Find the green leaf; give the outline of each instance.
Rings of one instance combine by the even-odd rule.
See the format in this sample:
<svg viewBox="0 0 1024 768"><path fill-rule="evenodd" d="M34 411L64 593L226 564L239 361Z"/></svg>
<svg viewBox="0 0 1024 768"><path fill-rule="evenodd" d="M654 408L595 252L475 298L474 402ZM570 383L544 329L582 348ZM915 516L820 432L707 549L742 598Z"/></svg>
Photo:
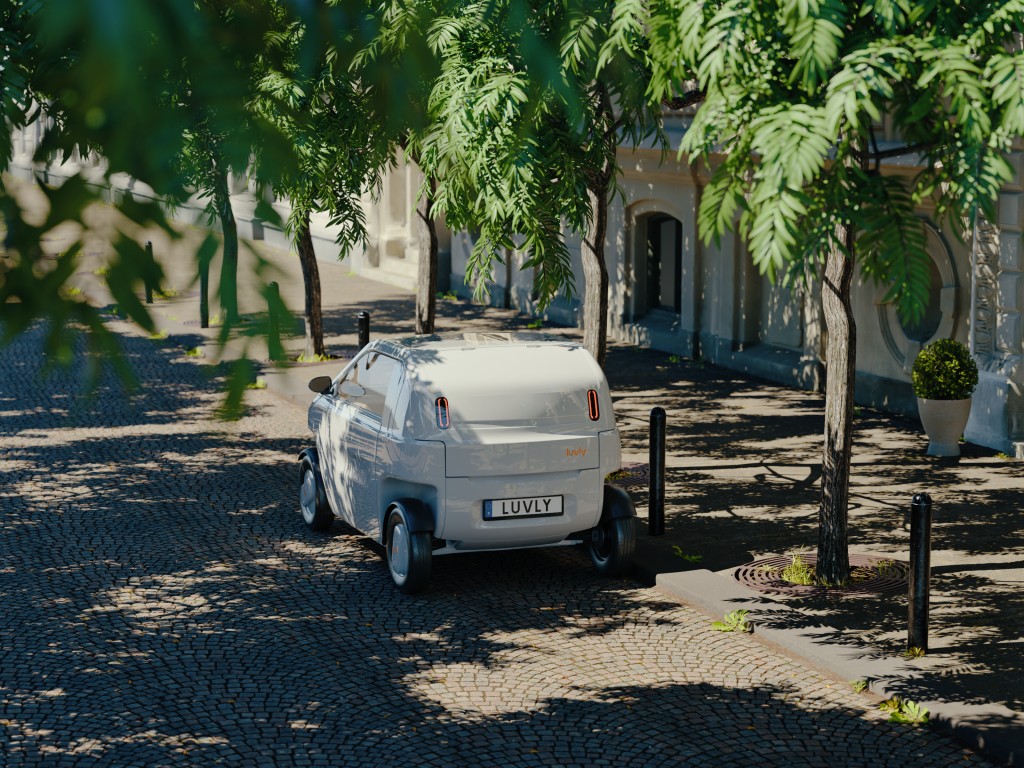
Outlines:
<svg viewBox="0 0 1024 768"><path fill-rule="evenodd" d="M790 36L790 53L796 61L789 78L791 84L799 82L807 93L813 94L820 84L827 82L830 73L837 61L846 23L847 5L840 0L825 0L812 9L807 2L793 3L796 12L790 14L787 25Z"/></svg>

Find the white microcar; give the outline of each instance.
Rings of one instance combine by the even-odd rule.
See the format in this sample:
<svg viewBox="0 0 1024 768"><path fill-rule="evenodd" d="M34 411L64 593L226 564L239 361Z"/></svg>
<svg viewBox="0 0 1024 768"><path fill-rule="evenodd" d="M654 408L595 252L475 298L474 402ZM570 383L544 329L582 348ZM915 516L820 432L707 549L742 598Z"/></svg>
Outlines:
<svg viewBox="0 0 1024 768"><path fill-rule="evenodd" d="M327 530L336 516L383 545L393 582L404 592L421 591L429 580L433 555L584 543L598 572L621 576L631 567L636 541L635 511L626 491L605 483L605 477L620 468L620 441L605 376L593 357L577 343L537 332L452 334L374 341L366 347L333 379L324 375L309 382L316 394L307 417L317 445L300 453L302 517L313 530Z"/></svg>

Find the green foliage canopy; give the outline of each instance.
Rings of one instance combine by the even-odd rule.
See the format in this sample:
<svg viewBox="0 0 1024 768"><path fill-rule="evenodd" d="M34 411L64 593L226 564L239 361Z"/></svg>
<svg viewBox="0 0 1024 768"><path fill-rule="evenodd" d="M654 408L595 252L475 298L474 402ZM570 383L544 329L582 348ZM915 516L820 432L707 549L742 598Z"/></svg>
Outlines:
<svg viewBox="0 0 1024 768"><path fill-rule="evenodd" d="M309 31L301 21L287 19L278 6L281 28L268 36L269 54L261 59L253 111L274 126L292 145L296 161L271 178L271 185L278 196L287 197L290 204L288 229L293 238L310 212L327 211L332 226L338 227L337 241L343 255L365 239L365 216L360 199L364 191L376 192L380 188L383 172L395 154L396 138L385 127L367 80L353 64L352 57L343 57L338 48L352 46L354 37L350 31L344 38L328 44L318 58L308 66L303 63ZM263 155L263 147L255 147L258 168Z"/></svg>
<svg viewBox="0 0 1024 768"><path fill-rule="evenodd" d="M290 135L266 115L252 109L254 61L282 72L291 65L297 78L305 78L320 66L331 41L348 40L356 50L375 34L374 18L361 0L309 3L302 0L233 0L229 3L170 0L123 0L114 4L92 0L5 0L0 6L0 40L8 56L0 73L2 111L13 129L41 121L42 142L33 160L44 165L93 148L105 158L98 177L73 176L64 189L48 195L52 207L43 229L29 222L9 190L0 189L6 248L0 260L0 318L7 339L39 319L50 322L50 352L57 361L70 358L72 327L86 327L94 347L116 365L121 360L114 337L105 330L99 312L63 287L75 270L80 243L55 260L38 247L39 240L63 222L79 222L85 209L102 199L104 185L113 174L125 173L168 199L182 199L200 181L187 161L215 148L218 169L250 170L254 147L261 149L256 173L263 182L289 177L298 162ZM159 285L161 271L130 236L137 226L158 225L174 236L159 204L126 197L116 202L123 224L113 244L117 266L104 277L125 316L149 330L153 324L144 304L134 299L144 284ZM280 31L282 20L300 24L308 32L287 52L268 45ZM13 150L10 133L0 131L0 160L9 162ZM235 400L246 382L236 376L231 391ZM211 258L210 240L197 255L198 261Z"/></svg>
<svg viewBox="0 0 1024 768"><path fill-rule="evenodd" d="M918 206L933 206L937 219L951 220L957 230L978 211L991 218L1000 186L1012 177L1004 155L1014 137L1024 133L1024 55L1013 36L1024 31L1024 1L982 2L930 0L621 0L618 13L634 16L649 29L650 94L657 99L677 97L689 88L699 90L704 99L679 150L713 159L714 172L700 204L699 225L705 238L717 237L737 221L756 263L765 274L817 266L830 249L845 250L836 225L850 225L857 233L855 254L865 275L888 287L887 297L911 320L923 312L928 290L928 259ZM882 174L882 163L897 156L907 172ZM888 116L894 135L886 142L882 123ZM631 50L630 40L612 39L619 50Z"/></svg>
<svg viewBox="0 0 1024 768"><path fill-rule="evenodd" d="M572 263L562 233L562 224L583 235L592 217L587 189L604 194L617 178L616 149L621 139L636 144L660 132L645 92L647 72L642 58L615 52L600 58L609 30L616 25L615 4L609 0L501 0L489 3L450 3L439 6L426 34L428 43L441 65L428 102L430 123L422 138L422 161L437 177L436 203L452 227L478 232L468 270L489 279L503 249L519 249L529 254L523 268L535 268L535 291L542 308L561 290L570 295L574 290ZM619 33L634 48L643 48L642 31L634 26Z"/></svg>

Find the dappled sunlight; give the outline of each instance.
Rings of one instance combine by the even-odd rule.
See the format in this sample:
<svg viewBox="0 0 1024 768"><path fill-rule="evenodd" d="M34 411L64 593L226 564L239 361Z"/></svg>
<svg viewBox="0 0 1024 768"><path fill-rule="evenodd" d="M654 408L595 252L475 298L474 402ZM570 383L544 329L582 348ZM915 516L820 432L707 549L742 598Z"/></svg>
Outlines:
<svg viewBox="0 0 1024 768"><path fill-rule="evenodd" d="M647 463L649 410L658 404L667 410L666 539L695 561L678 566L724 570L765 557L816 551L824 400L818 394L790 390L754 379L741 379L727 371L685 363L667 364L664 353L616 349L610 355L608 372L623 438L624 461ZM909 511L912 495L925 490L933 497L930 653L907 664L940 680L963 681L955 696L980 705L986 697L1016 709L1024 708L1021 685L1024 667L1019 651L1024 633L1024 523L1021 516L1021 465L977 446L965 445L959 459L936 459L925 454L927 440L918 423L858 407L854 412L849 514L850 546L853 551L906 561L909 556ZM863 658L898 658L907 644L907 599L904 593L836 599L779 598L790 610L767 623L786 629L831 628L825 640L856 648ZM642 516L646 514L646 488L630 488ZM972 686L986 693L971 697ZM937 696L931 688L920 695Z"/></svg>
<svg viewBox="0 0 1024 768"><path fill-rule="evenodd" d="M208 632L222 629L216 616L228 606L242 602L237 599L225 600L220 592L229 590L237 576L234 568L225 564L210 564L201 575L198 571L186 571L175 574L162 574L139 580L137 584L115 587L98 596L97 604L81 613L78 617L83 620L95 619L103 614L117 614L130 621L135 628L157 632L171 630L176 626L180 632L187 624L190 632Z"/></svg>
<svg viewBox="0 0 1024 768"><path fill-rule="evenodd" d="M635 703L638 692L627 692L639 677L649 678L660 669L664 678L653 686L684 680L699 681L701 675L687 673L687 640L701 634L701 642L715 648L726 667L724 675L737 681L750 671L749 647L729 648L736 644L727 637L691 622L688 610L676 606L653 612L640 608L631 610L628 623L616 622L603 635L603 641L614 653L596 658L581 651L606 621L601 615L585 616L561 608L538 627L521 626L513 630L480 633L478 640L493 646L486 657L468 661L448 660L431 662L418 655L398 660L415 667L403 680L410 693L448 711L453 716L485 717L518 712L542 713L547 697L558 696L566 700ZM633 626L647 622L658 615L649 645L637 645L632 639Z"/></svg>
<svg viewBox="0 0 1024 768"><path fill-rule="evenodd" d="M468 754L488 753L498 765L541 754L591 763L682 764L701 756L693 740L719 739L752 751L758 732L792 735L780 748L807 762L825 754L804 737L839 724L880 763L906 740L852 693L757 645L753 639L712 632L707 617L628 582L598 578L584 552L568 547L434 558L432 590L414 599L396 592L379 551L339 521L326 533L310 532L298 512L296 456L309 442L304 412L254 390L242 420L228 425L211 419L216 400L203 371L144 339L128 339L132 359L167 377L166 385L145 388L133 401L123 401L108 380L99 393L100 410L72 422L50 411L3 420L0 562L5 615L17 616L17 626L0 636L1 650L28 663L11 667L0 688L0 724L26 760L115 765L237 765L261 754L279 765L317 764L350 754L367 766L400 745L437 765L457 764ZM673 408L687 432L673 436L669 491L676 526L683 518L709 565L717 547L735 558L739 530L760 549L804 541L814 518L801 496L814 477L813 462L741 456L711 420ZM0 382L0 396L33 391L27 368ZM637 406L635 444L642 444L643 406ZM686 444L709 421L707 440ZM942 743L945 762L959 755ZM727 465L736 476L716 476ZM778 425L762 424L765 437Z"/></svg>

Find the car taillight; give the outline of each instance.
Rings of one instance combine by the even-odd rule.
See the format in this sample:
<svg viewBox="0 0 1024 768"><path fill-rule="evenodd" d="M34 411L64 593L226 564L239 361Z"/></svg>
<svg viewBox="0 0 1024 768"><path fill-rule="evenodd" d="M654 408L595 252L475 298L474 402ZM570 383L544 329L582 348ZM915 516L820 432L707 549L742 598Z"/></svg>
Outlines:
<svg viewBox="0 0 1024 768"><path fill-rule="evenodd" d="M591 420L596 421L599 419L599 403L597 391L590 389L587 394L589 417Z"/></svg>
<svg viewBox="0 0 1024 768"><path fill-rule="evenodd" d="M439 397L435 400L437 424L440 429L448 429L450 425L449 407L447 398L443 397Z"/></svg>

